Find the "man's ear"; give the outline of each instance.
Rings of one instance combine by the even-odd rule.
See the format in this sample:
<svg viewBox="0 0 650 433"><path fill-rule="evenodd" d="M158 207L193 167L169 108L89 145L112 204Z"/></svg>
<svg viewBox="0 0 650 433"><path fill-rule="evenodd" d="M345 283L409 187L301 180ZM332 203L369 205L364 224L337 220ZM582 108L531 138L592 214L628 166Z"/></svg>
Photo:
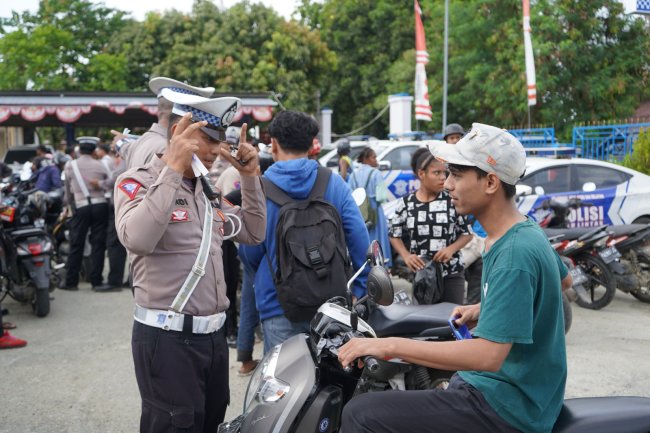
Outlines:
<svg viewBox="0 0 650 433"><path fill-rule="evenodd" d="M501 187L501 182L499 178L497 177L495 173L488 173L486 177L485 188L485 192L490 195L494 195Z"/></svg>
<svg viewBox="0 0 650 433"><path fill-rule="evenodd" d="M279 148L279 144L277 140L275 138L271 138L271 152L275 160L275 157L278 153Z"/></svg>

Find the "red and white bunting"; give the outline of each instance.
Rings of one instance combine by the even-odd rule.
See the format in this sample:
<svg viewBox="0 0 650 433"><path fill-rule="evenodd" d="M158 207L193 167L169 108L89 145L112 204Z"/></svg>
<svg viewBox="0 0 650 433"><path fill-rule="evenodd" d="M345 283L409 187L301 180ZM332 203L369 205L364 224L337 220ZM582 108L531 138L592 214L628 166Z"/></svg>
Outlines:
<svg viewBox="0 0 650 433"><path fill-rule="evenodd" d="M432 121L432 113L429 101L428 90L428 86L425 67L429 60L429 56L426 47L426 43L424 29L421 17L422 12L417 0L414 0L415 18L415 39L416 57L415 80L415 116L416 120Z"/></svg>
<svg viewBox="0 0 650 433"><path fill-rule="evenodd" d="M530 0L523 0L523 19L524 41L525 53L526 75L527 84L528 106L536 105L537 100L536 97L536 77L534 60L531 35L532 31L530 24Z"/></svg>

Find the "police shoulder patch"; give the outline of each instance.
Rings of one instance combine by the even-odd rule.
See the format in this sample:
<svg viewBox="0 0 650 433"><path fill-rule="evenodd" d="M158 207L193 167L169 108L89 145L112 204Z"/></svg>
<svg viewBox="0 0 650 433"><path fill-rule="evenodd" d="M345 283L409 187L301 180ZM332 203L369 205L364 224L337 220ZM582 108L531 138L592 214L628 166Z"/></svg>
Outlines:
<svg viewBox="0 0 650 433"><path fill-rule="evenodd" d="M138 191L142 185L138 182L133 179L124 179L118 186L119 190L120 190L128 196L130 200L134 199Z"/></svg>

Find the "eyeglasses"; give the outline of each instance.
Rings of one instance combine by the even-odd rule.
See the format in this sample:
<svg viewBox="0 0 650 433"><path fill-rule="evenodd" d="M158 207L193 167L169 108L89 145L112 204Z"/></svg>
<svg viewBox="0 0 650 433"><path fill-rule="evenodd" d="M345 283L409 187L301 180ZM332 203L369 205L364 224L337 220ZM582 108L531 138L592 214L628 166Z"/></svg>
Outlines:
<svg viewBox="0 0 650 433"><path fill-rule="evenodd" d="M432 172L434 176L439 177L446 178L449 176L450 172L447 170L436 170Z"/></svg>

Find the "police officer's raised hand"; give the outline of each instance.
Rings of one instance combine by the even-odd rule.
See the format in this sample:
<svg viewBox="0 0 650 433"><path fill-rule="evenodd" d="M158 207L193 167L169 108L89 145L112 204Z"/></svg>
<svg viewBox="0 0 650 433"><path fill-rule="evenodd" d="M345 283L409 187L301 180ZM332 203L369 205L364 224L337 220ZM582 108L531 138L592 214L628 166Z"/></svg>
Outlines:
<svg viewBox="0 0 650 433"><path fill-rule="evenodd" d="M229 161L239 172L243 176L254 176L258 175L259 160L257 152L253 146L247 142L247 124L243 124L240 131L240 138L237 153L235 157L231 156L230 149L226 146L222 146L220 151L222 157Z"/></svg>
<svg viewBox="0 0 650 433"><path fill-rule="evenodd" d="M173 132L167 150L163 156L163 161L172 169L180 173L184 173L191 168L192 157L199 149L199 138L197 133L200 128L207 125L207 121L193 122L191 113L186 113L176 125L172 126Z"/></svg>

